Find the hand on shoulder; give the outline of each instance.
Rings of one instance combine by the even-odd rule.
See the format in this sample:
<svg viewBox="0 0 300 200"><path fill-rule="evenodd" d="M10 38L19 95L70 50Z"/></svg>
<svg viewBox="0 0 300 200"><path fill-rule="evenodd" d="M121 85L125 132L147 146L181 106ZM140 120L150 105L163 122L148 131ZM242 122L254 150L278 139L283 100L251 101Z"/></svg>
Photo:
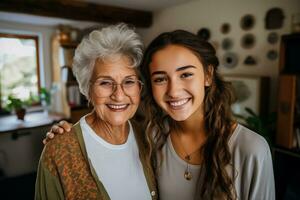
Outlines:
<svg viewBox="0 0 300 200"><path fill-rule="evenodd" d="M50 131L46 133L46 137L43 141L43 144L46 144L54 138L56 134L62 134L70 132L72 127L72 124L66 121L63 120L59 122L60 123L55 124L51 127Z"/></svg>

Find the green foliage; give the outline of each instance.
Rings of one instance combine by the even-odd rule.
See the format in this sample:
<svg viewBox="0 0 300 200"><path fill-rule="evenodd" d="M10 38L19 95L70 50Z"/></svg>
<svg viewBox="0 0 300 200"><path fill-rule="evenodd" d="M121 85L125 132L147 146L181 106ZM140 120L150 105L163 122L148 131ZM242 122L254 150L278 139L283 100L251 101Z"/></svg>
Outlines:
<svg viewBox="0 0 300 200"><path fill-rule="evenodd" d="M30 95L28 100L26 100L28 103L28 105L32 105L31 106L39 104L40 99L38 95L34 95L31 91L30 94Z"/></svg>
<svg viewBox="0 0 300 200"><path fill-rule="evenodd" d="M39 96L35 95L34 96L31 92L29 99L25 100L18 98L11 94L8 97L8 99L5 104L5 108L7 111L18 110L26 108L26 107L36 105L41 101L41 103L46 105L50 105L51 101L50 103L51 98L50 93L46 88L42 88L41 87Z"/></svg>
<svg viewBox="0 0 300 200"><path fill-rule="evenodd" d="M46 105L50 105L51 101L51 98L50 93L46 88L42 87L40 90L40 99L41 101L46 103Z"/></svg>
<svg viewBox="0 0 300 200"><path fill-rule="evenodd" d="M264 137L271 146L273 143L273 137L272 132L274 131L274 127L276 122L276 113L274 112L266 116L260 116L256 114L253 110L247 107L246 106L245 111L249 114L248 116L236 115L235 114L236 117L244 120L246 124L245 125L250 129L256 132Z"/></svg>
<svg viewBox="0 0 300 200"><path fill-rule="evenodd" d="M9 95L8 98L8 100L6 104L6 109L10 111L14 110L18 110L23 109L27 106L27 102L26 101L22 101L22 100L18 98L13 96L14 95Z"/></svg>

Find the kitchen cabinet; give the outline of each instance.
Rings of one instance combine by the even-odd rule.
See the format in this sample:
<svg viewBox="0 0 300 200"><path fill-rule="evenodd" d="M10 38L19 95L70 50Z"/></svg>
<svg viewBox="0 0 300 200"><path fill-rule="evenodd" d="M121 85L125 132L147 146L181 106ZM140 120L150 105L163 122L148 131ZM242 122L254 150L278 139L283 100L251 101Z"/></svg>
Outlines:
<svg viewBox="0 0 300 200"><path fill-rule="evenodd" d="M60 120L65 119L59 115L49 115L43 112L37 112L33 113L27 113L24 120L18 120L15 115L0 117L0 179L19 176L37 171L38 162L44 145L43 146L42 140L44 139L46 132L50 130L52 124Z"/></svg>

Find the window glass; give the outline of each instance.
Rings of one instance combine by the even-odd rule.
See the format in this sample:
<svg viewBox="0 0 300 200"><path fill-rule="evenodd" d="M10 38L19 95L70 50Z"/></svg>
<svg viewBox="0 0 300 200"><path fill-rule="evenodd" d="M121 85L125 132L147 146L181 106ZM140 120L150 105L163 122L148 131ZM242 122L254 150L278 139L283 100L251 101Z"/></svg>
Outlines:
<svg viewBox="0 0 300 200"><path fill-rule="evenodd" d="M2 107L4 107L9 95L12 95L23 100L27 100L31 98L33 101L38 96L39 90L39 82L38 49L38 38L35 36L27 36L17 35L1 34L0 32L0 91L1 101Z"/></svg>

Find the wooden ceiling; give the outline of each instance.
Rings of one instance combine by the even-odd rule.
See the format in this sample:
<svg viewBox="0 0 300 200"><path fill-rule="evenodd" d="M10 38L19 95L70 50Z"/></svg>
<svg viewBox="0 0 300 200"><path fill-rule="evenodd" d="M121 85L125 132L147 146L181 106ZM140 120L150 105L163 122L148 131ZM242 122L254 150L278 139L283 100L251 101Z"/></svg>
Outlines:
<svg viewBox="0 0 300 200"><path fill-rule="evenodd" d="M102 5L91 3L75 1L65 0L63 1L55 0L2 0L0 2L0 11L19 13L41 16L54 17L76 20L88 21L106 23L111 23L124 22L133 25L137 27L150 27L152 23L152 12L131 9L112 6Z"/></svg>

